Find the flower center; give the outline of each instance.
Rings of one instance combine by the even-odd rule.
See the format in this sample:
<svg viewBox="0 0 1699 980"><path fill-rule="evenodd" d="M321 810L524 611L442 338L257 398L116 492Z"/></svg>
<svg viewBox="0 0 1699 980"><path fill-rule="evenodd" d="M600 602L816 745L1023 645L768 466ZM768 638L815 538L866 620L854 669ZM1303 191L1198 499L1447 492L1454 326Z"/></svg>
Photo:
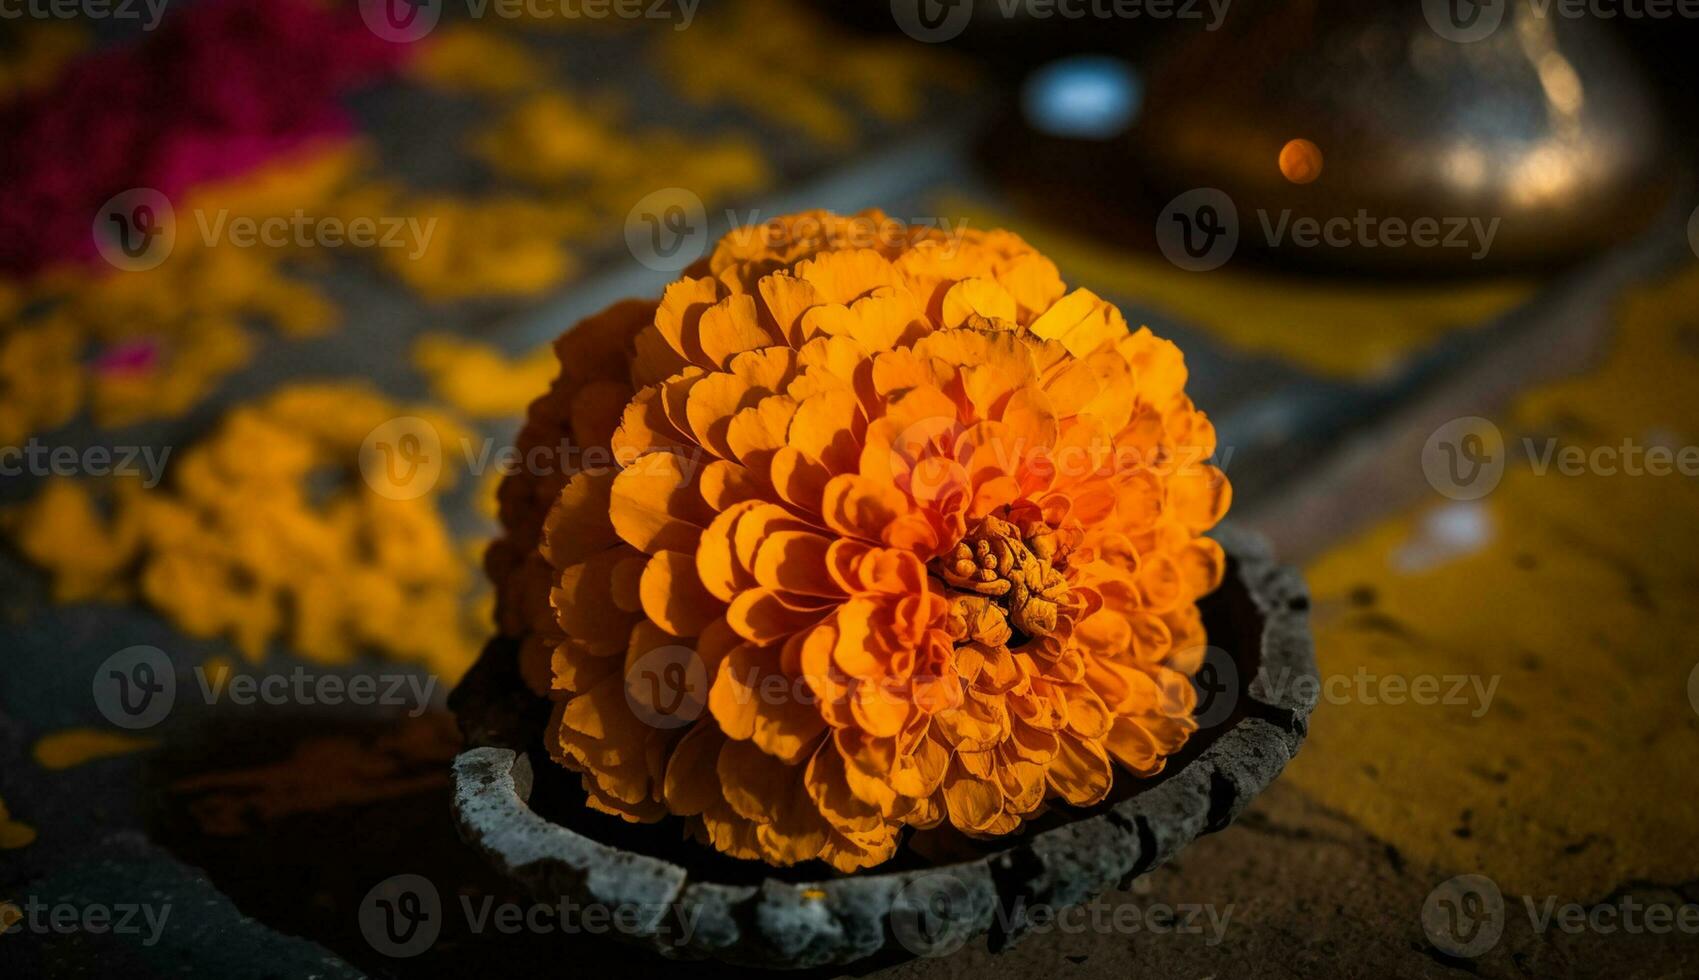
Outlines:
<svg viewBox="0 0 1699 980"><path fill-rule="evenodd" d="M1054 532L1040 521L1023 528L999 517L988 515L948 553L934 560L931 570L952 588L950 593L952 627L961 626L957 638L993 643L1010 641L1012 630L1028 638L1049 636L1056 633L1060 608L1068 598L1068 583L1053 563L1060 558Z"/></svg>

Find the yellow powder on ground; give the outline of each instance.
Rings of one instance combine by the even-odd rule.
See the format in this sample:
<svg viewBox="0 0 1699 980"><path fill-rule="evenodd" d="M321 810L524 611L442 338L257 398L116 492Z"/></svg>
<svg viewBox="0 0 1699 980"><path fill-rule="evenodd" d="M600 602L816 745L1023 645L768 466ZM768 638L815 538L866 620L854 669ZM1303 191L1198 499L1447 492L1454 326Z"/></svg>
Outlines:
<svg viewBox="0 0 1699 980"><path fill-rule="evenodd" d="M1501 485L1476 503L1439 502L1393 518L1320 559L1311 567L1319 661L1324 676L1471 677L1498 685L1490 702L1469 694L1457 705L1367 703L1356 696L1323 702L1288 777L1314 797L1415 858L1450 870L1487 873L1508 893L1595 898L1629 880L1680 882L1699 876L1699 851L1671 843L1691 839L1699 811L1688 777L1699 765L1699 704L1689 698L1699 611L1691 600L1699 568L1699 482L1681 475L1538 474L1515 453ZM1500 424L1513 447L1530 434L1587 450L1635 443L1692 446L1699 437L1699 407L1688 393L1699 359L1692 337L1692 311L1699 308L1699 267L1626 299L1608 356L1587 374L1527 392ZM1419 461L1411 459L1409 480L1423 479Z"/></svg>
<svg viewBox="0 0 1699 980"><path fill-rule="evenodd" d="M58 770L79 766L91 761L147 750L158 744L156 740L130 734L92 729L70 729L41 736L34 745L33 754L36 763L45 769Z"/></svg>
<svg viewBox="0 0 1699 980"><path fill-rule="evenodd" d="M1013 227L1056 262L1064 275L1112 295L1122 296L1206 333L1241 354L1267 354L1317 374L1351 380L1371 380L1396 371L1410 358L1451 334L1479 328L1531 299L1537 285L1524 280L1500 280L1442 285L1361 284L1226 268L1200 274L1177 268L1157 253L1121 250L1033 222L1015 221L964 198L948 195L939 202L939 213L968 221L971 227Z"/></svg>

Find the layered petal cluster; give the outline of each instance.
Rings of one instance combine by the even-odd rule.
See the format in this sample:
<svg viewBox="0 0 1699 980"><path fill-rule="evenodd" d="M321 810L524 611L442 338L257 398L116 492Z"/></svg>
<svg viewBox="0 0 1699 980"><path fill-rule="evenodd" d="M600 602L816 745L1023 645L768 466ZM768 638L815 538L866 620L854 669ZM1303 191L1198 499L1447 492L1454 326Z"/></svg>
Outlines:
<svg viewBox="0 0 1699 980"><path fill-rule="evenodd" d="M1187 397L1181 352L1085 289L1067 290L1053 264L1007 231L944 233L898 224L875 212L845 218L811 211L731 234L656 302L622 302L559 339L560 378L531 407L519 449L572 445L572 464L508 477L500 492L505 535L489 552L503 632L520 640L521 675L555 705L546 741L555 760L580 774L591 806L636 822L681 815L699 838L727 854L783 865L818 857L847 872L891 858L903 828L950 826L972 836L1007 835L1055 801L1086 806L1109 794L1118 763L1128 778L1155 775L1195 729L1192 685L1206 643L1196 601L1220 583L1225 557L1205 533L1228 509L1231 488L1212 465L1215 430Z"/></svg>

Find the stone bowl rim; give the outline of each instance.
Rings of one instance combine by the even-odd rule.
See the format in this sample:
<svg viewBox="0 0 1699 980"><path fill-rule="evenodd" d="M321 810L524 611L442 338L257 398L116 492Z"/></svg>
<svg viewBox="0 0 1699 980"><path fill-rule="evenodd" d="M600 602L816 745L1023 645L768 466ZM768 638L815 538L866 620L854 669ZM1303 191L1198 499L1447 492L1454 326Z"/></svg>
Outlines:
<svg viewBox="0 0 1699 980"><path fill-rule="evenodd" d="M619 935L670 957L716 959L752 966L795 968L852 962L899 946L919 953L885 924L908 908L915 883L948 881L963 910L950 924L952 936L991 933L994 950L1014 943L1031 923L998 921L997 908L1068 907L1130 882L1165 862L1196 837L1222 829L1281 772L1305 738L1318 687L1305 584L1296 570L1278 565L1262 537L1227 525L1211 533L1229 553L1229 579L1221 589L1242 588L1262 618L1260 665L1246 692L1250 708L1183 765L1150 788L966 861L895 871L873 869L816 881L794 882L768 877L755 885L693 879L689 870L664 858L626 850L549 820L529 807L533 777L526 749L476 744L459 754L453 763L453 811L461 836L507 877L541 900L570 896L614 907L632 905L647 912L637 929ZM669 908L692 907L710 917L708 932L674 939L663 920ZM850 909L860 910L860 927L843 916Z"/></svg>

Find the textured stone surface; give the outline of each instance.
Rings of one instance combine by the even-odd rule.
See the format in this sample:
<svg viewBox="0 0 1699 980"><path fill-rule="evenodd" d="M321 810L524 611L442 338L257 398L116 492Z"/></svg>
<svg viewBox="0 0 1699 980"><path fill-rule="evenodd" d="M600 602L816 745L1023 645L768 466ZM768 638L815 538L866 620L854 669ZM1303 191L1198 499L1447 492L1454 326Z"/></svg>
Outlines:
<svg viewBox="0 0 1699 980"><path fill-rule="evenodd" d="M190 965L203 976L357 978L364 974L331 951L311 940L283 934L243 914L201 875L137 833L125 831L92 843L80 859L40 879L0 895L27 916L0 937L0 975L11 977L74 977L157 976L185 970Z"/></svg>
<svg viewBox="0 0 1699 980"><path fill-rule="evenodd" d="M1153 786L1083 812L1062 811L1043 828L1014 839L1007 847L976 859L932 867L796 882L769 877L756 886L693 879L690 868L605 843L539 815L528 806L533 779L524 732L541 732L536 705L517 695L509 649L489 652L451 699L472 747L456 760L454 810L461 834L507 877L541 901L572 900L640 911L622 937L674 957L703 957L769 967L798 968L856 961L873 955L933 953L986 934L993 950L1007 949L1034 927L1029 910L1069 907L1132 881L1169 860L1200 834L1220 830L1277 777L1304 738L1314 687L1290 681L1315 675L1314 656L1307 628L1308 599L1299 575L1275 564L1260 538L1225 528L1219 535L1232 560L1227 581L1212 600L1213 640L1233 657L1240 681L1227 727L1179 761Z"/></svg>

